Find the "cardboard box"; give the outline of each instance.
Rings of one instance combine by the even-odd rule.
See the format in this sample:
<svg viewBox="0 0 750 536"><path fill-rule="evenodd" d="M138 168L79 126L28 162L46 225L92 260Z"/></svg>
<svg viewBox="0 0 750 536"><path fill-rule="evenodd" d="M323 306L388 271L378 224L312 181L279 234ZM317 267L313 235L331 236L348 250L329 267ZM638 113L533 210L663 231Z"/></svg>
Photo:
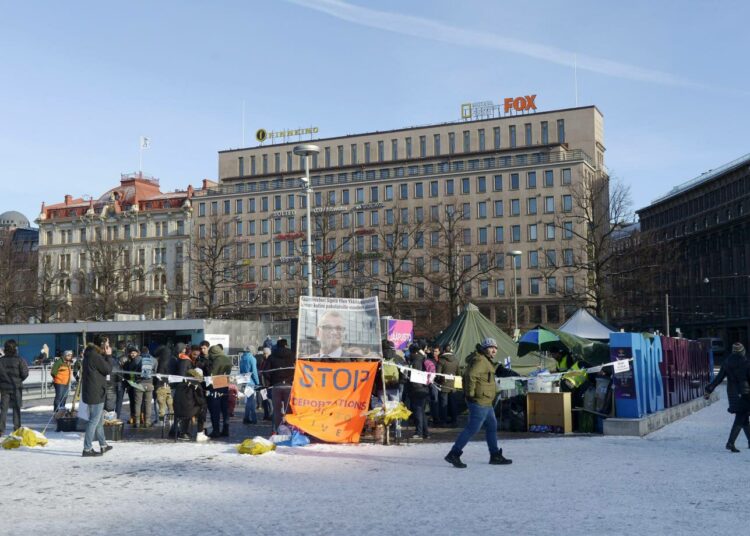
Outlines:
<svg viewBox="0 0 750 536"><path fill-rule="evenodd" d="M563 429L563 433L572 433L571 393L537 393L529 392L527 395L527 423L529 427L533 425L540 425L557 426Z"/></svg>

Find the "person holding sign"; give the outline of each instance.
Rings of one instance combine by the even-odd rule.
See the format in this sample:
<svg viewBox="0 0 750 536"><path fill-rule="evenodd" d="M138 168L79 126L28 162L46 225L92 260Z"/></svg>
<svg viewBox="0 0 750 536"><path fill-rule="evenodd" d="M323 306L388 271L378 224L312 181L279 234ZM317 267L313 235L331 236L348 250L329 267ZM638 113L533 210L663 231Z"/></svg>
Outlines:
<svg viewBox="0 0 750 536"><path fill-rule="evenodd" d="M494 360L497 350L497 342L491 338L487 338L481 344L476 345L476 351L469 355L466 360L466 368L463 379L464 392L469 410L469 420L467 426L458 437L451 450L444 459L458 469L468 467L460 458L467 443L479 430L484 424L486 436L486 440L490 454L490 465L507 465L513 461L502 456L502 449L498 448L497 433L497 423L493 404L496 394L495 374L496 364Z"/></svg>

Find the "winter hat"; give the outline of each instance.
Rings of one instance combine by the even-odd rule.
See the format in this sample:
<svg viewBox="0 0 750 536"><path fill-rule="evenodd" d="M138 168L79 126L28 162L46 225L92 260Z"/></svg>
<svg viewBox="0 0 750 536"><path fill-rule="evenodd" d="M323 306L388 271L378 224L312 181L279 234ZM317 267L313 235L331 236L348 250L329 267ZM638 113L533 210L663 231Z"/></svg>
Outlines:
<svg viewBox="0 0 750 536"><path fill-rule="evenodd" d="M483 340L480 346L482 350L484 350L490 347L492 347L497 348L498 346L496 340L488 337Z"/></svg>
<svg viewBox="0 0 750 536"><path fill-rule="evenodd" d="M197 379L203 379L204 375L203 376L203 371L199 368L194 368L189 370L187 374Z"/></svg>
<svg viewBox="0 0 750 536"><path fill-rule="evenodd" d="M176 344L176 350L178 353L182 353L184 352L186 348L186 344L181 342Z"/></svg>
<svg viewBox="0 0 750 536"><path fill-rule="evenodd" d="M271 349L267 347L263 347L263 352L265 356L269 356L271 353Z"/></svg>
<svg viewBox="0 0 750 536"><path fill-rule="evenodd" d="M244 351L247 352L253 352L252 346L251 345L247 345L244 347Z"/></svg>
<svg viewBox="0 0 750 536"><path fill-rule="evenodd" d="M741 354L745 355L745 347L740 343L738 342L733 344L732 349L732 353Z"/></svg>

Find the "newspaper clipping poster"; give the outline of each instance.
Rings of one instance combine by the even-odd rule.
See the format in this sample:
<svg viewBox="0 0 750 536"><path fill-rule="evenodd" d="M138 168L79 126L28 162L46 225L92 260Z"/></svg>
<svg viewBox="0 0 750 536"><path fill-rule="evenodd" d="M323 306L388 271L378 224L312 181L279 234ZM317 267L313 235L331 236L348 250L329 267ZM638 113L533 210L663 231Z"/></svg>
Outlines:
<svg viewBox="0 0 750 536"><path fill-rule="evenodd" d="M300 300L297 346L298 358L305 359L354 359L359 358L382 359L381 337L377 297L358 299L316 297L302 296Z"/></svg>

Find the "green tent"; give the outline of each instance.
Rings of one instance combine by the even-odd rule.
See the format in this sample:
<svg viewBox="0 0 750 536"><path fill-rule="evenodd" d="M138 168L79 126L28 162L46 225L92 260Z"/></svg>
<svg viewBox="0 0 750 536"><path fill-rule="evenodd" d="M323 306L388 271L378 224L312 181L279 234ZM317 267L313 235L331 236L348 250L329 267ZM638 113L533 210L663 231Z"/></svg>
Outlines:
<svg viewBox="0 0 750 536"><path fill-rule="evenodd" d="M536 353L531 353L519 358L517 354L517 344L504 332L491 321L483 315L475 305L469 303L463 312L437 337L435 342L441 346L447 343L451 344L454 353L459 360L460 367L463 368L466 357L475 350L475 346L486 338L490 337L496 340L498 347L497 360L502 363L508 356L511 361L511 369L525 376L540 366L553 370L556 362L551 358L545 358Z"/></svg>
<svg viewBox="0 0 750 536"><path fill-rule="evenodd" d="M590 340L556 329L538 325L533 329L544 329L556 335L560 340L570 351L574 356L578 356L592 365L598 365L610 362L609 344ZM554 370L554 367L549 370Z"/></svg>

